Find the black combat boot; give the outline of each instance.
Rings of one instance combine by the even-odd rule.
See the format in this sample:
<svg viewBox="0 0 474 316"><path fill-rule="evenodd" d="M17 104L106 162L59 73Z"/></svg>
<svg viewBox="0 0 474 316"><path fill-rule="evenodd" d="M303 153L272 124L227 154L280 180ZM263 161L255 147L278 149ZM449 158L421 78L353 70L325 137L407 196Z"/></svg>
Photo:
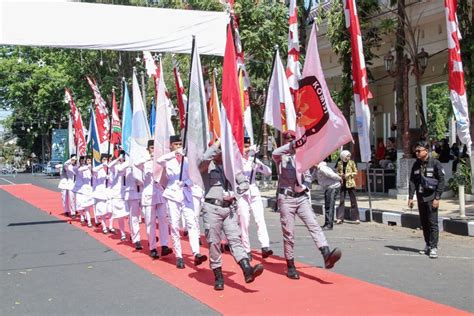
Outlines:
<svg viewBox="0 0 474 316"><path fill-rule="evenodd" d="M213 269L213 270L215 278L215 283L214 288L216 291L220 291L224 289L224 278L223 276L221 267Z"/></svg>
<svg viewBox="0 0 474 316"><path fill-rule="evenodd" d="M174 252L173 251L171 248L170 248L166 246L162 246L161 249L161 256L163 257L168 255Z"/></svg>
<svg viewBox="0 0 474 316"><path fill-rule="evenodd" d="M203 255L202 255L198 253L194 257L194 264L197 266L201 264L207 260L207 256Z"/></svg>
<svg viewBox="0 0 474 316"><path fill-rule="evenodd" d="M264 259L269 257L269 256L273 255L273 251L268 247L264 247L260 250L262 250L262 258L264 258Z"/></svg>
<svg viewBox="0 0 474 316"><path fill-rule="evenodd" d="M332 269L335 264L341 257L342 256L342 252L337 248L333 248L332 252L328 246L324 246L324 247L319 248L324 259L325 267L327 269Z"/></svg>
<svg viewBox="0 0 474 316"><path fill-rule="evenodd" d="M286 275L287 275L288 278L298 280L296 279L300 279L300 276L296 270L296 268L294 264L294 259L290 259L292 260L286 260L287 262L287 266L288 270Z"/></svg>
<svg viewBox="0 0 474 316"><path fill-rule="evenodd" d="M254 279L263 273L264 268L262 264L258 264L253 267L250 265L248 257L240 261L239 264L244 274L245 281L246 283L250 283L254 281Z"/></svg>

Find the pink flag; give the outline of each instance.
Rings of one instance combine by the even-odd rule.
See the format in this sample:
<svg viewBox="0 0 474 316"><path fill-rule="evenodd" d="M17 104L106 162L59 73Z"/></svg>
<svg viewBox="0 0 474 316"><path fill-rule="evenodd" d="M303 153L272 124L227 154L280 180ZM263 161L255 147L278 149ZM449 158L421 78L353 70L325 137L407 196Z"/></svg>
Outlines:
<svg viewBox="0 0 474 316"><path fill-rule="evenodd" d="M349 30L351 37L352 61L352 72L354 99L355 108L361 158L362 162L369 162L371 159L371 152L369 132L370 128L370 110L368 104L368 100L370 93L368 87L368 81L363 51L362 40L356 6L355 0L346 0L345 10L346 22L346 26Z"/></svg>
<svg viewBox="0 0 474 316"><path fill-rule="evenodd" d="M95 107L95 114L97 126L97 130L99 138L101 149L102 150L105 148L104 145L109 139L110 128L110 124L108 114L107 106L105 101L102 97L96 82L95 80L90 78L91 77L86 77L89 84L92 90L93 90Z"/></svg>
<svg viewBox="0 0 474 316"><path fill-rule="evenodd" d="M457 133L462 143L467 145L468 154L471 155L471 146L472 142L469 131L470 127L467 98L465 86L464 74L461 56L460 40L461 36L458 25L458 21L456 13L457 4L457 0L445 0L446 20L447 24L448 46L448 52L449 58L448 63L450 96L456 120L457 129Z"/></svg>
<svg viewBox="0 0 474 316"><path fill-rule="evenodd" d="M75 104L70 90L66 88L65 91L65 95L66 99L69 103L71 108L71 113L72 123L74 130L74 142L77 149L77 154L80 156L86 156L86 144L84 134L84 129L82 119L78 109Z"/></svg>
<svg viewBox="0 0 474 316"><path fill-rule="evenodd" d="M296 134L297 140L295 145L296 153L296 164L298 172L304 172L316 164L322 161L339 147L353 140L348 124L343 115L334 102L331 97L325 80L320 61L317 45L317 36L314 23L309 40L304 68L302 78L299 83L296 106L297 115L297 121Z"/></svg>
<svg viewBox="0 0 474 316"><path fill-rule="evenodd" d="M298 20L298 9L296 4L296 0L290 0L289 9L289 22L288 45L288 57L287 62L286 75L288 79L288 83L293 100L295 104L295 98L299 87L298 82L300 80L301 76L299 57L300 50L299 45Z"/></svg>

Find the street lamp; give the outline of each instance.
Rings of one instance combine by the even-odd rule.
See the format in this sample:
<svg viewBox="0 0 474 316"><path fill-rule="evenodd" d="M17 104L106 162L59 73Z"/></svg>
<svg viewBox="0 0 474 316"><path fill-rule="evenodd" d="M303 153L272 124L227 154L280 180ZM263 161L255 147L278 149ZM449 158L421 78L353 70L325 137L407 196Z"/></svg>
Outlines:
<svg viewBox="0 0 474 316"><path fill-rule="evenodd" d="M395 77L397 73L397 71L398 70L394 69L394 64L395 58L391 52L390 50L384 57L384 63L385 69L389 74L390 76Z"/></svg>
<svg viewBox="0 0 474 316"><path fill-rule="evenodd" d="M425 70L426 70L428 63L429 55L422 47L420 53L417 54L417 56L420 68L419 70L419 74L422 75L423 75Z"/></svg>

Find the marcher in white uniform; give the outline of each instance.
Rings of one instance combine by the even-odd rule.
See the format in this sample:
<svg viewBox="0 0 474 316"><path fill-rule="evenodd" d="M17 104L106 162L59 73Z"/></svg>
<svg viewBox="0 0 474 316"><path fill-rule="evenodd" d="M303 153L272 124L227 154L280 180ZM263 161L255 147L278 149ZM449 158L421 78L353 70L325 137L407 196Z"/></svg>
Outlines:
<svg viewBox="0 0 474 316"><path fill-rule="evenodd" d="M108 233L107 225L106 224L106 220L110 219L111 213L110 206L108 201L109 193L108 186L109 182L108 175L108 168L107 164L109 155L107 154L101 154L101 164L93 168L93 195L95 202L95 214L97 219L101 222L103 233L106 234Z"/></svg>
<svg viewBox="0 0 474 316"><path fill-rule="evenodd" d="M154 259L160 258L156 249L156 219L158 214L159 230L159 240L162 246L161 255L165 256L173 252L168 246L169 226L167 216L166 204L164 198L162 197L163 191L162 185L153 179L153 160L154 143L152 139L148 141L147 149L149 153L149 157L144 161L136 163L134 166L142 170L144 187L142 195L142 207L144 212L150 252L150 256Z"/></svg>
<svg viewBox="0 0 474 316"><path fill-rule="evenodd" d="M176 266L180 269L185 268L184 261L182 255L181 242L179 233L181 216L184 215L187 230L189 235L190 246L194 256L194 264L199 265L207 260L207 256L200 254L199 243L199 239L198 218L196 217L192 190L193 184L189 176L187 158L183 156L182 149L182 143L179 135L170 136L170 148L171 152L157 159L158 163L163 166L166 173L167 181L166 189L164 190L163 195L167 203L171 229L171 234L174 249L177 260ZM181 170L182 176L180 181Z"/></svg>
<svg viewBox="0 0 474 316"><path fill-rule="evenodd" d="M128 213L129 213L129 219L131 239L135 246L135 250L139 250L143 249L140 239L140 219L141 211L140 204L142 196L143 188L142 183L135 178L133 174L133 168L130 164L130 160L119 163L117 167L118 170L122 170L121 176L123 176L122 197L125 201L125 205Z"/></svg>
<svg viewBox="0 0 474 316"><path fill-rule="evenodd" d="M92 190L91 181L92 177L91 168L92 159L89 157L80 156L79 161L79 165L73 168L73 171L76 177L76 181L72 190L75 194L76 206L76 210L80 215L80 219L81 223L87 222L87 227L92 227L91 218L89 210L94 205L94 201L92 195Z"/></svg>
<svg viewBox="0 0 474 316"><path fill-rule="evenodd" d="M118 158L114 160L108 165L109 169L110 187L109 185L110 200L109 200L112 213L109 225L109 231L114 232L113 223L114 219L118 219L121 236L121 241L126 241L125 226L125 218L129 216L125 201L122 193L124 185L126 165L121 164L123 161L123 157L124 153L120 153L122 154Z"/></svg>
<svg viewBox="0 0 474 316"><path fill-rule="evenodd" d="M238 209L242 240L243 245L250 259L252 258L249 234L250 211L252 211L257 227L258 239L261 245L262 254L262 258L266 258L273 254L273 252L269 247L269 237L264 217L264 209L259 190L255 182L256 174L258 172L266 176L271 175L271 169L259 160L249 155L251 142L249 137L244 137L244 148L243 171L248 180L251 188L243 194L238 200Z"/></svg>
<svg viewBox="0 0 474 316"><path fill-rule="evenodd" d="M68 216L75 215L75 195L72 191L74 184L74 179L75 175L72 171L72 169L75 165L77 161L77 157L75 154L71 154L70 159L65 162L61 164L56 165L55 168L60 168L60 181L58 187L61 191L62 204L64 211L64 215ZM69 166L74 166L69 170L68 171Z"/></svg>

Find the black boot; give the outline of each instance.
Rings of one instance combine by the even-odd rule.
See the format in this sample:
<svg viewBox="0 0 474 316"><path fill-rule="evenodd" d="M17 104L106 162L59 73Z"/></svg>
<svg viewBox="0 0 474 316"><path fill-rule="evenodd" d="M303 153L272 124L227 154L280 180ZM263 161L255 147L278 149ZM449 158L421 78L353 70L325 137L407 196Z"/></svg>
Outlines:
<svg viewBox="0 0 474 316"><path fill-rule="evenodd" d="M221 267L213 269L213 270L215 278L215 283L214 288L216 291L220 291L224 289L224 278L223 276Z"/></svg>
<svg viewBox="0 0 474 316"><path fill-rule="evenodd" d="M159 257L158 253L156 249L152 249L150 252L150 257L154 259L159 259Z"/></svg>
<svg viewBox="0 0 474 316"><path fill-rule="evenodd" d="M269 256L273 255L273 251L267 247L264 247L260 250L262 250L262 258L264 258L264 259L269 257Z"/></svg>
<svg viewBox="0 0 474 316"><path fill-rule="evenodd" d="M171 248L170 248L166 246L162 246L161 249L161 256L163 257L168 255L174 252L173 251Z"/></svg>
<svg viewBox="0 0 474 316"><path fill-rule="evenodd" d="M298 273L294 264L294 259L290 259L292 260L286 260L287 262L287 267L288 269L287 273L287 277L291 279L295 279L295 280L300 278L299 274Z"/></svg>
<svg viewBox="0 0 474 316"><path fill-rule="evenodd" d="M138 250L142 250L143 248L143 246L142 246L140 241L137 241L135 244L135 249Z"/></svg>
<svg viewBox="0 0 474 316"><path fill-rule="evenodd" d="M194 258L194 264L197 266L201 264L207 260L207 256L199 254L196 254Z"/></svg>
<svg viewBox="0 0 474 316"><path fill-rule="evenodd" d="M263 273L264 268L262 264L258 264L253 267L250 265L249 260L246 258L240 261L239 264L244 274L245 281L246 283L250 283L254 281L254 279Z"/></svg>
<svg viewBox="0 0 474 316"><path fill-rule="evenodd" d="M247 254L249 261L252 261L253 257L252 258L252 254L253 253L249 252Z"/></svg>
<svg viewBox="0 0 474 316"><path fill-rule="evenodd" d="M183 258L177 258L176 268L177 267L179 269L184 269L185 267L184 261Z"/></svg>
<svg viewBox="0 0 474 316"><path fill-rule="evenodd" d="M337 248L333 248L332 252L328 246L325 246L320 248L321 253L323 256L326 270L327 269L331 269L335 264L341 257L342 256L342 252Z"/></svg>

